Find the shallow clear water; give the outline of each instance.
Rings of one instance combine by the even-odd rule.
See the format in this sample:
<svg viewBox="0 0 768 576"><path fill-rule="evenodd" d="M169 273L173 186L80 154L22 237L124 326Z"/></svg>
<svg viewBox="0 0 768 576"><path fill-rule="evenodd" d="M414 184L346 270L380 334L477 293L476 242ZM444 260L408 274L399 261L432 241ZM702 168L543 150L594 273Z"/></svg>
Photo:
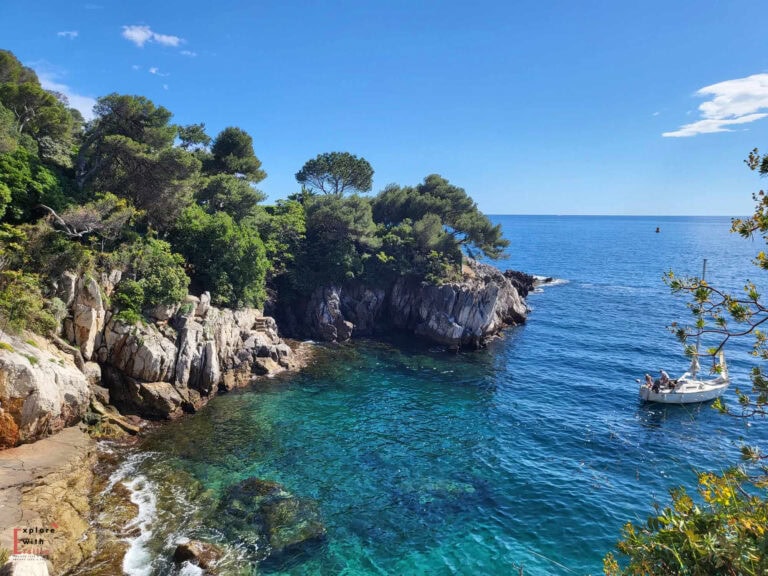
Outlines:
<svg viewBox="0 0 768 576"><path fill-rule="evenodd" d="M181 536L223 539L226 532L213 506L224 489L250 475L277 481L296 495L316 499L329 532L326 544L308 554L259 567L260 574L511 574L521 564L527 575L601 573L601 557L612 548L625 521L645 519L655 498L664 501L670 486L695 484L694 469L717 469L736 462L739 441L764 442L768 436L768 423L748 423L719 415L708 406L658 407L639 405L634 379L663 367L674 375L688 365L666 324L689 318L682 299L672 297L660 278L669 269L692 275L700 273L702 257L709 258L709 281L734 288L741 286L758 245L728 234L728 218L496 217L512 242L510 258L499 265L568 281L528 297L532 312L527 325L514 328L484 351L453 354L407 342L388 344L361 341L334 351L334 358L291 378L264 382L253 390L218 397L198 414L160 428L146 441L127 478L141 475L156 486L177 482L179 490L158 490L158 519L144 547L155 560L144 574L169 574L173 542ZM729 365L737 385L748 386L748 341L729 348ZM183 492L193 479L200 483L193 498ZM194 520L181 511L196 507Z"/></svg>

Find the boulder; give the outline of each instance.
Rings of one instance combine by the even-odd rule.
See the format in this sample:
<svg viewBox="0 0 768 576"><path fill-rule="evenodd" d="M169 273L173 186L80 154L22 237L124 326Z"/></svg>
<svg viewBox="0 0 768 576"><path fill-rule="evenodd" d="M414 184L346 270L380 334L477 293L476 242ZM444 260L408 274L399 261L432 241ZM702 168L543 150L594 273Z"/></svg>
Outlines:
<svg viewBox="0 0 768 576"><path fill-rule="evenodd" d="M141 382L112 367L106 366L103 373L103 380L108 385L110 392L110 398L113 404L125 412L133 412L150 418L169 419L179 416L182 412L182 405L185 400L176 388L168 382Z"/></svg>
<svg viewBox="0 0 768 576"><path fill-rule="evenodd" d="M220 547L212 544L196 540L189 540L189 541L178 544L174 552L173 557L174 561L179 564L187 561L204 569L208 569L214 566L222 557L224 553Z"/></svg>
<svg viewBox="0 0 768 576"><path fill-rule="evenodd" d="M99 358L100 362L109 364L118 369L131 378L145 382L172 381L176 362L176 346L174 342L167 338L152 324L142 324L128 325L112 317L105 329L103 349L99 351Z"/></svg>
<svg viewBox="0 0 768 576"><path fill-rule="evenodd" d="M40 348L20 339L0 331L0 386L0 448L14 446L21 443L31 442L79 422L86 411L90 400L90 392L87 378L76 367L69 356Z"/></svg>

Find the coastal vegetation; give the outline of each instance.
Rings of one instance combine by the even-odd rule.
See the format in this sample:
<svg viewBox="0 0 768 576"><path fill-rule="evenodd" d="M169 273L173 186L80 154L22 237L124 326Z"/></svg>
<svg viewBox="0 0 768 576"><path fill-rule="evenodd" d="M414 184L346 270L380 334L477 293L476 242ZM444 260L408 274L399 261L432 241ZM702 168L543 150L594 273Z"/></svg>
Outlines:
<svg viewBox="0 0 768 576"><path fill-rule="evenodd" d="M323 153L307 161L295 175L301 190L269 206L257 186L267 175L254 150L252 136L237 126L226 127L213 138L203 124L175 125L171 111L139 95L109 94L98 99L92 120L85 120L63 95L43 89L34 71L22 65L10 51L0 51L0 314L4 328L48 333L57 330L57 307L53 288L64 271L96 276L119 268L123 279L112 298L123 320L135 322L152 307L180 302L187 293L210 292L213 304L232 308L264 306L268 299L300 297L323 285L361 278L377 284L402 276L438 283L460 277L463 255L500 257L508 243L463 189L434 173L415 186L390 185L373 198L362 195L371 191L374 170L367 160L347 152Z"/></svg>
<svg viewBox="0 0 768 576"><path fill-rule="evenodd" d="M728 468L722 473L698 472L697 496L693 497L681 486L670 490L671 503L665 507L654 503L654 514L643 524L626 523L616 549L626 561L621 564L611 552L604 559L604 571L608 576L673 575L722 575L765 574L768 569L768 467L765 463L768 456L761 447L744 445L741 449L742 465ZM713 407L733 417L762 419L768 416L768 378L761 363L768 359L768 334L763 327L768 321L768 306L757 284L748 280L741 294L734 294L708 283L702 278L680 278L669 272L666 280L673 293L687 295L694 322L684 326L673 323L671 327L690 355L693 351L689 340L702 336L714 338L715 344L706 352L713 357L733 338L752 337L752 356L757 360L751 371L752 390L736 390L738 407L731 407L718 398ZM749 239L759 236L768 244L768 197L763 190L753 195L756 205L752 217L733 219L731 231ZM745 161L748 167L762 176L768 175L768 156L754 149ZM768 256L760 250L753 262L761 271L768 270Z"/></svg>

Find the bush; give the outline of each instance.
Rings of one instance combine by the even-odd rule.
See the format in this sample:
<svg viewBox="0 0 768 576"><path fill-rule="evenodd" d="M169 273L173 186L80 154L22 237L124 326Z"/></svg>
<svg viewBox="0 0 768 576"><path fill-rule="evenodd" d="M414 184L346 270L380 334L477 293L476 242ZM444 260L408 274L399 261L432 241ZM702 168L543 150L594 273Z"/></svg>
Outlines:
<svg viewBox="0 0 768 576"><path fill-rule="evenodd" d="M140 313L144 305L145 297L145 292L142 283L131 279L125 279L119 283L113 297L114 304L122 311L131 311Z"/></svg>
<svg viewBox="0 0 768 576"><path fill-rule="evenodd" d="M129 303L134 311L139 311L143 308L148 308L163 304L173 304L182 301L187 294L190 281L184 270L184 258L179 254L171 252L171 245L165 241L149 238L132 245L128 248L129 256L128 260L134 276L133 280L141 285L143 296L142 306L134 307L138 294L137 287L131 286L124 294L125 302Z"/></svg>
<svg viewBox="0 0 768 576"><path fill-rule="evenodd" d="M677 575L706 576L714 574L732 575L768 573L768 556L766 552L768 529L768 505L765 479L756 481L740 469L730 469L720 475L707 472L698 475L698 503L681 488L671 490L672 505L662 508L656 504L655 514L639 527L629 523L623 529L623 540L617 544L618 551L629 559L627 565L623 568L610 552L604 559L604 573L609 576Z"/></svg>
<svg viewBox="0 0 768 576"><path fill-rule="evenodd" d="M17 331L28 329L44 335L54 331L58 324L53 316L45 307L45 301L42 295L37 275L25 273L20 271L2 271L0 275L0 315L3 320L3 330L10 329Z"/></svg>

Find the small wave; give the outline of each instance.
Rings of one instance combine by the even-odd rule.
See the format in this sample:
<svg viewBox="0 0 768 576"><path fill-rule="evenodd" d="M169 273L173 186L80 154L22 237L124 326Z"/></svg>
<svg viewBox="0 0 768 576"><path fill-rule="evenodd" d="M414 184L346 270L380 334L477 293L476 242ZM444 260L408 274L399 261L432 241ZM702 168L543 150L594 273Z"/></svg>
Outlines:
<svg viewBox="0 0 768 576"><path fill-rule="evenodd" d="M152 523L156 515L157 509L156 486L142 474L123 484L131 491L130 501L138 506L138 515L129 525L129 527L137 526L140 531L138 536L129 540L129 548L126 553L123 562L123 571L130 576L149 576L152 570L151 563L152 559L151 554L146 545L152 536Z"/></svg>
<svg viewBox="0 0 768 576"><path fill-rule="evenodd" d="M571 282L567 279L555 278L551 277L534 275L536 282L533 292L536 293L542 293L545 287L565 285Z"/></svg>

